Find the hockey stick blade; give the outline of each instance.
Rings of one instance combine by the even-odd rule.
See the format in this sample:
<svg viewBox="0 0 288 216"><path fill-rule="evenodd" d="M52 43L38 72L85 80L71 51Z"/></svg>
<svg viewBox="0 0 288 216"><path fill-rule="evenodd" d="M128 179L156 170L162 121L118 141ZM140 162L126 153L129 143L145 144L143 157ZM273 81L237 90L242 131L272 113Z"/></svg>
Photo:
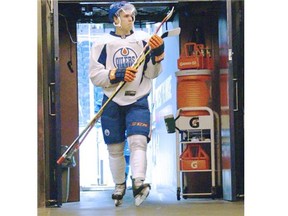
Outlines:
<svg viewBox="0 0 288 216"><path fill-rule="evenodd" d="M174 28L176 29L169 30L161 35L162 40L163 39L167 37L170 37L179 35L181 31L181 29L179 26L178 28Z"/></svg>

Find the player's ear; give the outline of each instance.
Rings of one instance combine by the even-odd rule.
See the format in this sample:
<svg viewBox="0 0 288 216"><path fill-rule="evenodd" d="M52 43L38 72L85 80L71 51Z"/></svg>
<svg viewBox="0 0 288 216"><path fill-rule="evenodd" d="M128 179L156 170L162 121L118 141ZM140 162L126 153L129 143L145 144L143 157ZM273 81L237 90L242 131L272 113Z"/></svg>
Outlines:
<svg viewBox="0 0 288 216"><path fill-rule="evenodd" d="M114 23L117 25L118 23L119 25L119 20L117 16L113 16Z"/></svg>

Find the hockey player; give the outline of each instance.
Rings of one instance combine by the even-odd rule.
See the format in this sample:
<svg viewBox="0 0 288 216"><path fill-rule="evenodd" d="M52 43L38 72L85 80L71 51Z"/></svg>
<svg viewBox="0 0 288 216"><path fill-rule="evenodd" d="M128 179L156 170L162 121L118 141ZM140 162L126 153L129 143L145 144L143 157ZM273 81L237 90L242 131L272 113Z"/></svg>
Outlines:
<svg viewBox="0 0 288 216"><path fill-rule="evenodd" d="M95 86L101 86L104 92L103 103L111 96L121 81L127 82L124 86L107 106L101 117L102 131L109 155L109 164L115 186L115 191L111 194L116 206L120 205L126 190L125 171L124 144L126 133L130 151L130 162L132 178L132 184L133 194L135 198L135 205L138 206L145 200L149 193L150 189L150 185L144 182L146 175L147 160L146 156L147 144L150 138L150 113L147 98L151 90L152 84L152 79L156 78L161 72L161 62L164 58L164 43L160 36L154 35L151 37L142 31L136 32L134 28L135 17L137 12L134 6L130 3L123 1L111 4L109 11L109 19L115 27L115 31L111 32L95 42L92 47L90 58L90 62L89 75L92 82ZM133 62L137 59L144 47L148 43L151 49L151 53L146 58L143 64L137 69L132 67Z"/></svg>

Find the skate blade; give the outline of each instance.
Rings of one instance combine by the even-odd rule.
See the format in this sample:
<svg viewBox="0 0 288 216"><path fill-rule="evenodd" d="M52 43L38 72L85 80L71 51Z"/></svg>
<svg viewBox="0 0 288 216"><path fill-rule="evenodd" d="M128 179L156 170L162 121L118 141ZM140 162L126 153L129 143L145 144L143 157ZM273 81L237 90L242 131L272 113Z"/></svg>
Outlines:
<svg viewBox="0 0 288 216"><path fill-rule="evenodd" d="M114 202L116 207L120 206L123 202L122 199L120 200L115 199Z"/></svg>
<svg viewBox="0 0 288 216"><path fill-rule="evenodd" d="M142 191L141 192L141 193L135 197L135 204L136 206L140 206L143 202L148 196L150 191L149 187L147 187Z"/></svg>

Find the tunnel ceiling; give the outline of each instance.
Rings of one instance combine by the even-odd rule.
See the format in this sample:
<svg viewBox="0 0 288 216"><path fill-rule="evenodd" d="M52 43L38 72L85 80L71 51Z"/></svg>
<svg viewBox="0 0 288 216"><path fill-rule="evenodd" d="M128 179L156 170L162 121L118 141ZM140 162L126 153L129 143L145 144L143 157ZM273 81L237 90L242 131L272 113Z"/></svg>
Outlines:
<svg viewBox="0 0 288 216"><path fill-rule="evenodd" d="M87 1L83 2L77 1L65 1L61 0L63 1L59 1L59 13L60 13L70 20L72 19L78 22L86 22L105 23L109 23L108 17L108 13L109 7L113 1ZM128 1L134 4L137 10L137 15L136 22L149 22L153 23L161 21L172 7L177 3L173 1L151 1L147 2L141 1ZM170 19L173 20L173 17Z"/></svg>

